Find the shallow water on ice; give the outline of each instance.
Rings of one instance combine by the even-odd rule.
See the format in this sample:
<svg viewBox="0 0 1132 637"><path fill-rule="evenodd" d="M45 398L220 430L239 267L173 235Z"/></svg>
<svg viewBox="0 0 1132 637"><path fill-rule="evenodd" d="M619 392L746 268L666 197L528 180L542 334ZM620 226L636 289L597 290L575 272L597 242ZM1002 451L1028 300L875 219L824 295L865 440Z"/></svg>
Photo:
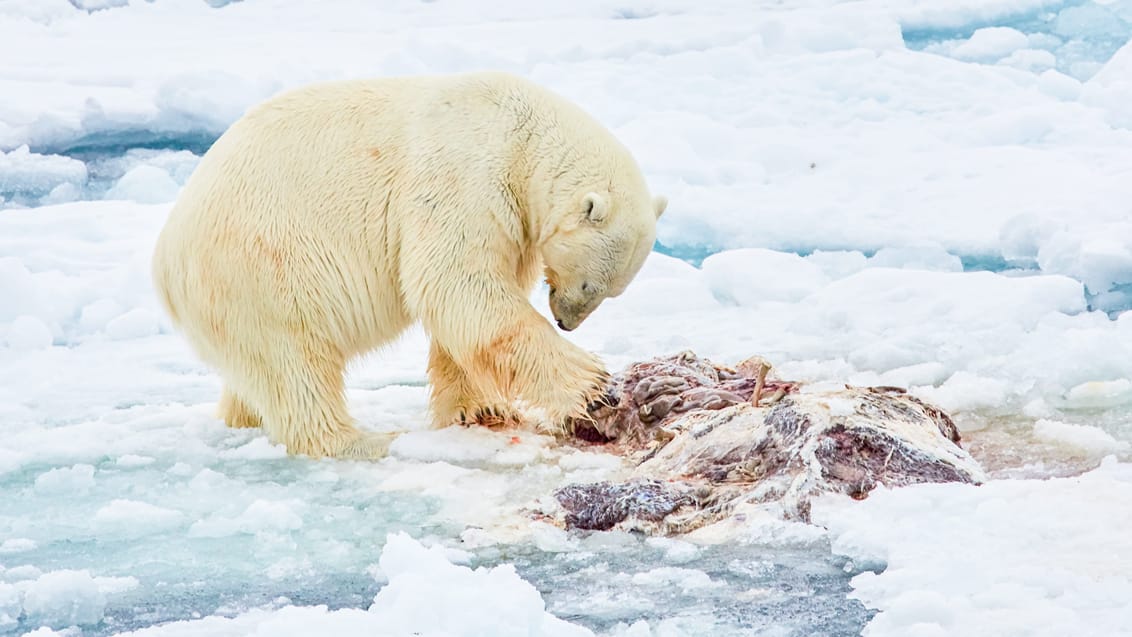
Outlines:
<svg viewBox="0 0 1132 637"><path fill-rule="evenodd" d="M856 600L848 599L850 578L858 572L846 558L831 555L826 541L795 547L747 545L711 546L693 550L688 544L689 555L681 557L682 543L672 546L629 538L594 537L608 546L551 555L534 549L511 551L507 556L524 578L538 586L551 613L599 632L643 620L681 630L685 635L765 635L778 637L843 636L857 635L873 614Z"/></svg>
<svg viewBox="0 0 1132 637"><path fill-rule="evenodd" d="M101 596L90 587L55 590L55 598L102 609L100 621L81 620L84 635L106 635L150 625L217 614L234 615L251 608L325 604L330 608L366 608L381 586L381 575L372 572L388 532L402 531L453 547L463 526L444 522L435 500L417 493L373 493L374 470L362 464L301 461L296 459L223 460L197 470L184 463L125 456L90 465L30 466L1 478L0 490L7 495L0 507L0 537L17 539L0 550L0 586L37 586L50 571L89 571L100 584L130 577L137 583L113 586ZM489 545L473 551L471 567L510 563L540 590L552 614L601 632L641 620L677 628L687 635L751 635L856 635L872 615L857 601L848 599L850 577L857 572L847 559L833 556L825 539L699 547L684 542L648 540L622 533L596 533L585 537L556 535L546 544ZM0 634L19 634L43 625L65 628L75 617L65 604L32 617L15 607L16 622L0 625Z"/></svg>
<svg viewBox="0 0 1132 637"><path fill-rule="evenodd" d="M1126 2L1096 2L1092 0L1077 0L1066 2L1056 2L1023 9L1005 16L968 22L959 26L947 27L939 26L904 28L903 37L907 48L951 55L981 29L994 28L1008 28L1024 34L1029 43L1023 48L1036 52L1048 52L1054 62L1052 66L1061 72L1083 81L1095 74L1132 36L1132 5ZM958 49L960 59L979 59L983 50L992 58L981 61L996 62L1009 56L1010 50L997 58L993 52L997 47L989 46L980 50Z"/></svg>
<svg viewBox="0 0 1132 637"><path fill-rule="evenodd" d="M91 636L216 613L228 614L286 597L296 604L328 604L331 608L367 606L378 586L364 568L375 561L388 532L452 533L430 519L437 506L427 497L373 492L364 468L277 459L233 459L199 467L147 457L129 455L92 464L35 465L0 477L0 537L22 539L0 554L0 582L17 585L55 570L86 570L96 577L133 577L138 585L106 596L104 621L85 628ZM55 612L39 617L24 616L13 626L0 625L0 633L27 631L42 625L66 627L65 614ZM58 591L59 597L89 597L89 590Z"/></svg>

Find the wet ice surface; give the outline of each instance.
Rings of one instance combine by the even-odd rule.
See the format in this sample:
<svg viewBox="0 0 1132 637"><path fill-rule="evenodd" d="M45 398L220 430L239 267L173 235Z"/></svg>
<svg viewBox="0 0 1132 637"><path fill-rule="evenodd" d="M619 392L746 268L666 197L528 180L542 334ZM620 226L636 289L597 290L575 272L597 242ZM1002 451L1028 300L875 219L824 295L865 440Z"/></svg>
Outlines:
<svg viewBox="0 0 1132 637"><path fill-rule="evenodd" d="M60 590L61 599L91 597L98 608L78 618L88 634L107 634L167 621L193 618L217 612L231 614L285 597L295 604L357 607L368 604L379 585L363 569L376 558L388 532L453 534L453 530L428 519L437 506L424 496L373 492L370 473L350 465L322 467L282 458L256 460L253 455L199 465L165 458L127 454L89 464L32 466L0 477L0 537L25 539L0 549L0 581L19 586L58 571L86 571L100 578L133 578L133 585L100 597L80 587ZM25 616L15 625L0 623L0 632L20 632L43 624L60 628L70 625L68 610L49 607L36 614L25 601ZM227 451L268 448L254 440Z"/></svg>
<svg viewBox="0 0 1132 637"><path fill-rule="evenodd" d="M679 632L673 634L737 636L755 634L779 637L827 636L842 637L857 635L873 614L857 601L848 598L850 578L857 573L851 559L831 555L826 540L791 546L765 544L698 547L678 541L650 541L611 532L592 536L575 550L549 554L526 546L506 551L506 559L513 562L524 577L543 590L550 612L601 633L640 621Z"/></svg>
<svg viewBox="0 0 1132 637"><path fill-rule="evenodd" d="M1058 1L1033 4L1019 3L1013 8L1005 8L992 17L986 17L962 24L938 23L934 25L918 24L914 21L904 26L901 34L909 48L949 56L960 60L1017 67L1032 71L1054 69L1083 81L1093 76L1132 36L1132 6L1125 2L1092 2L1088 0Z"/></svg>
<svg viewBox="0 0 1132 637"><path fill-rule="evenodd" d="M0 536L10 538L0 549L0 593L18 589L23 606L0 607L10 614L0 633L17 634L39 626L83 625L83 635L108 635L155 624L214 615L233 616L255 608L325 605L331 609L368 607L383 581L373 570L388 533L401 531L455 548L468 545L456 536L465 529L442 513L443 500L409 491L376 491L376 484L409 486L418 470L408 466L377 468L363 464L287 459L252 434L211 430L221 438L216 458L191 461L131 454L71 465L34 464L3 476L0 487L6 496L0 508ZM541 528L534 543L490 544L472 549L472 567L510 563L542 592L551 613L603 633L643 620L691 635L742 634L759 627L778 635L856 634L871 615L859 602L846 598L853 570L846 559L832 556L825 539L812 534L768 542L702 547L679 541L651 540L619 533L572 535ZM477 472L492 463L488 452L457 465L426 469L431 476ZM470 493L457 491L443 497L467 499Z"/></svg>

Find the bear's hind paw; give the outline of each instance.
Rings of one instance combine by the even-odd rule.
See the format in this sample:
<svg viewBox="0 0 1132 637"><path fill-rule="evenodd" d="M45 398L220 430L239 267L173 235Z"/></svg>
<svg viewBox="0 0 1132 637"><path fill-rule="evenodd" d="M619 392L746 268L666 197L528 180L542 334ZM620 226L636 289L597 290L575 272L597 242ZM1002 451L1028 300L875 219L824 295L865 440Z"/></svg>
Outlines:
<svg viewBox="0 0 1132 637"><path fill-rule="evenodd" d="M396 438L397 434L389 433L363 432L340 447L334 455L337 458L347 460L376 460L387 456L392 441Z"/></svg>

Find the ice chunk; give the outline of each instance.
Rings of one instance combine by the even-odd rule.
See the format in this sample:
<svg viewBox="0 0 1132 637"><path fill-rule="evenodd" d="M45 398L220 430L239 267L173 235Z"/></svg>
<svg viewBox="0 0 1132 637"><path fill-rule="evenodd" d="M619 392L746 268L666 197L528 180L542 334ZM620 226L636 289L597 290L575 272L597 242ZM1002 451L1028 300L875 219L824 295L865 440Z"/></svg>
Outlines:
<svg viewBox="0 0 1132 637"><path fill-rule="evenodd" d="M88 180L87 168L83 162L70 158L57 155L43 155L31 152L26 144L6 153L0 150L0 195L20 194L34 196L45 195L61 184L70 184L74 186L82 186Z"/></svg>
<svg viewBox="0 0 1132 637"><path fill-rule="evenodd" d="M1083 86L1081 101L1104 109L1109 124L1132 130L1132 40L1130 40Z"/></svg>
<svg viewBox="0 0 1132 637"><path fill-rule="evenodd" d="M43 574L28 587L25 592L23 605L29 620L35 624L58 628L76 625L90 625L99 623L102 619L107 603L106 595L100 589L98 584L88 571L59 570Z"/></svg>
<svg viewBox="0 0 1132 637"><path fill-rule="evenodd" d="M937 244L922 244L897 247L886 247L879 250L868 260L868 267L881 267L951 272L958 272L963 270L962 260L957 256L952 254Z"/></svg>
<svg viewBox="0 0 1132 637"><path fill-rule="evenodd" d="M159 319L153 311L145 308L135 308L113 319L106 324L106 333L111 339L120 340L140 338L160 333Z"/></svg>
<svg viewBox="0 0 1132 637"><path fill-rule="evenodd" d="M989 62L1001 59L1020 49L1027 47L1029 43L1027 36L1023 33L1015 29L1007 27L987 27L976 30L968 40L953 49L952 54L956 58L967 61Z"/></svg>
<svg viewBox="0 0 1132 637"><path fill-rule="evenodd" d="M1051 31L1061 37L1088 40L1101 40L1107 38L1122 39L1128 37L1128 25L1105 4L1110 4L1105 0L1098 2L1085 2L1072 6L1067 6L1059 11L1051 26Z"/></svg>
<svg viewBox="0 0 1132 637"><path fill-rule="evenodd" d="M819 266L829 279L840 279L859 271L867 266L869 259L862 253L858 251L829 251L817 250L805 257L806 260Z"/></svg>
<svg viewBox="0 0 1132 637"><path fill-rule="evenodd" d="M69 182L65 182L54 187L50 192L39 199L38 205L52 205L74 201L79 199L84 195L84 190L74 183ZM1 200L0 204L4 204Z"/></svg>
<svg viewBox="0 0 1132 637"><path fill-rule="evenodd" d="M796 254L760 249L742 249L722 252L711 256L704 260L702 267L707 282L716 298L721 302L749 306L754 306L767 301L796 301L826 284L829 280L820 267Z"/></svg>
<svg viewBox="0 0 1132 637"><path fill-rule="evenodd" d="M119 457L114 464L121 468L138 468L151 465L157 460L149 456L144 456L133 454L126 454Z"/></svg>
<svg viewBox="0 0 1132 637"><path fill-rule="evenodd" d="M80 313L79 326L84 332L92 332L104 329L111 319L124 314L124 310L118 302L109 298L103 298L83 306Z"/></svg>
<svg viewBox="0 0 1132 637"><path fill-rule="evenodd" d="M38 546L34 540L26 538L9 538L0 543L0 554L7 554L24 552L33 550Z"/></svg>
<svg viewBox="0 0 1132 637"><path fill-rule="evenodd" d="M120 178L116 184L106 193L105 198L130 200L142 203L161 203L175 200L181 186L162 168L150 165L141 165L132 169Z"/></svg>
<svg viewBox="0 0 1132 637"><path fill-rule="evenodd" d="M1065 406L1072 409L1100 409L1116 407L1132 402L1132 381L1127 378L1121 378L1116 380L1106 381L1091 381L1074 386L1066 394Z"/></svg>
<svg viewBox="0 0 1132 637"><path fill-rule="evenodd" d="M50 328L41 320L33 316L21 315L14 320L8 327L5 337L5 342L9 348L20 350L31 350L49 348L52 344L54 339Z"/></svg>
<svg viewBox="0 0 1132 637"><path fill-rule="evenodd" d="M966 371L958 371L949 378L940 387L917 387L913 393L917 396L934 403L947 411L974 410L980 408L989 408L1002 405L1006 401L1009 385L1001 379L983 377Z"/></svg>
<svg viewBox="0 0 1132 637"><path fill-rule="evenodd" d="M235 535L239 533L252 534L262 531L287 531L301 528L304 522L300 512L305 508L302 502L296 500L286 501L271 501L259 499L250 504L241 514L232 518L213 516L196 522L189 528L189 536L194 537L225 537Z"/></svg>
<svg viewBox="0 0 1132 637"><path fill-rule="evenodd" d="M582 637L593 633L583 628L571 625L547 613L539 592L530 584L522 580L510 565L474 570L450 564L439 549L429 550L403 533L389 536L380 560L381 569L389 578L389 584L378 593L369 611L383 620L383 629L395 634L453 634L489 637L516 637L533 635Z"/></svg>
<svg viewBox="0 0 1132 637"><path fill-rule="evenodd" d="M654 588L663 588L678 587L686 592L699 588L719 587L725 585L721 582L715 581L706 573L700 570L674 567L661 567L644 572L636 573L632 578L633 584Z"/></svg>
<svg viewBox="0 0 1132 637"><path fill-rule="evenodd" d="M663 550L665 560L670 563L681 564L693 561L700 555L702 549L694 544L679 539L664 537L648 537L646 543L650 546Z"/></svg>
<svg viewBox="0 0 1132 637"><path fill-rule="evenodd" d="M1039 250L1038 261L1043 271L1071 276L1085 283L1090 292L1099 293L1107 291L1118 285L1132 282L1132 222L1115 222L1107 224L1098 224L1087 228L1069 227L1057 233Z"/></svg>
<svg viewBox="0 0 1132 637"><path fill-rule="evenodd" d="M1034 436L1040 440L1074 447L1094 455L1100 455L1127 450L1130 445L1126 442L1118 441L1111 435L1099 428L1091 426L1066 423L1054 420L1040 419L1034 424Z"/></svg>
<svg viewBox="0 0 1132 637"><path fill-rule="evenodd" d="M1053 221L1047 218L1033 214L1022 213L1008 220L1000 227L999 234L1000 250L1004 259L1008 262L1019 263L1025 263L1036 260L1040 249L1058 229L1058 225Z"/></svg>
<svg viewBox="0 0 1132 637"><path fill-rule="evenodd" d="M134 538L178 527L185 516L178 511L135 500L115 499L97 511L92 521L95 532L101 534L108 534Z"/></svg>
<svg viewBox="0 0 1132 637"><path fill-rule="evenodd" d="M16 627L23 609L20 591L17 587L11 584L0 582L0 632L8 632Z"/></svg>
<svg viewBox="0 0 1132 637"><path fill-rule="evenodd" d="M41 474L36 478L34 483L36 491L42 494L81 495L93 488L95 482L94 477L95 470L93 466L85 464L78 464L73 466L53 469Z"/></svg>
<svg viewBox="0 0 1132 637"><path fill-rule="evenodd" d="M1033 72L1057 72L1051 70L1057 65L1057 60L1053 53L1045 50L1028 48L1018 50L999 60L998 64ZM1046 91L1042 90L1048 94L1053 94Z"/></svg>

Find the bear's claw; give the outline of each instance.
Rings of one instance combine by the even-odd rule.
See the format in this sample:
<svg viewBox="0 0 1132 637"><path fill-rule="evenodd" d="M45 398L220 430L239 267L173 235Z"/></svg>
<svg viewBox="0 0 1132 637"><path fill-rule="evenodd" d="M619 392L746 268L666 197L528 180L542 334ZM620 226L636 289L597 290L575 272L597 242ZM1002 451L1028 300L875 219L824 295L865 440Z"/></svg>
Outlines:
<svg viewBox="0 0 1132 637"><path fill-rule="evenodd" d="M607 386L601 394L596 398L589 401L586 407L586 412L591 415L603 408L610 407L618 404L619 400L611 387Z"/></svg>
<svg viewBox="0 0 1132 637"><path fill-rule="evenodd" d="M519 425L521 421L519 417L505 408L496 406L475 407L474 411L461 409L458 413L457 421L459 425L464 426L477 425L491 427Z"/></svg>
<svg viewBox="0 0 1132 637"><path fill-rule="evenodd" d="M511 425L519 423L519 418L501 407L488 406L477 409L475 414L474 421L478 424L490 427Z"/></svg>

